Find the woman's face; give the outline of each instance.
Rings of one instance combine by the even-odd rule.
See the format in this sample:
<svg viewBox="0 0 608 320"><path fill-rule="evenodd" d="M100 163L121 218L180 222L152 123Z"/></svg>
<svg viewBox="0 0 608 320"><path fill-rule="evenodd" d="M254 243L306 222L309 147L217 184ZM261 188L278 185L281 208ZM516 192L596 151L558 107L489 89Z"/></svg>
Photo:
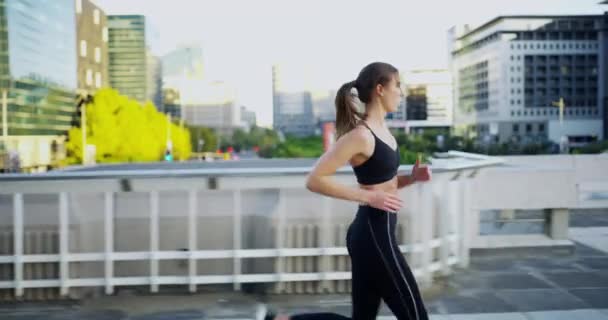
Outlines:
<svg viewBox="0 0 608 320"><path fill-rule="evenodd" d="M399 105L403 96L401 85L399 78L399 74L395 73L389 83L382 87L379 98L387 113L397 111Z"/></svg>

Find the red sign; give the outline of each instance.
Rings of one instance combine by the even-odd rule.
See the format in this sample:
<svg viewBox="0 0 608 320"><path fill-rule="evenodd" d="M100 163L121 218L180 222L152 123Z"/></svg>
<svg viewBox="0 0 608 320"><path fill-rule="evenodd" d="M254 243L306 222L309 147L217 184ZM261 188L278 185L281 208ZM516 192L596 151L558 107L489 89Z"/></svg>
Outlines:
<svg viewBox="0 0 608 320"><path fill-rule="evenodd" d="M331 122L327 122L323 124L323 139L324 151L327 151L331 146L334 142L335 138L335 123Z"/></svg>

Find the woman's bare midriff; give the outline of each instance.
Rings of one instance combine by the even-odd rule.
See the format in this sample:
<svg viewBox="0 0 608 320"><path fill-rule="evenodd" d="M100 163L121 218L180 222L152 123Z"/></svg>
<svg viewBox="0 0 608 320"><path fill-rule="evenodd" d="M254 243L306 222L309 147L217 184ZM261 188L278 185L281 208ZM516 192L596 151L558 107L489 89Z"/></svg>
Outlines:
<svg viewBox="0 0 608 320"><path fill-rule="evenodd" d="M386 181L382 183L371 185L365 185L359 184L359 185L361 189L370 190L379 190L396 195L398 190L397 185L398 187L398 184L397 175L390 180Z"/></svg>

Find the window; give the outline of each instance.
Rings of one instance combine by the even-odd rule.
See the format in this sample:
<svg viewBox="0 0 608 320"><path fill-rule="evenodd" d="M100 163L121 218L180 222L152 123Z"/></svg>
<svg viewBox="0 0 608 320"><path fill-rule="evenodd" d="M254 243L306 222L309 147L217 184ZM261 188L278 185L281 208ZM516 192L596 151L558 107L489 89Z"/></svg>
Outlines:
<svg viewBox="0 0 608 320"><path fill-rule="evenodd" d="M81 57L86 57L87 55L87 45L86 40L81 40L80 45L80 53Z"/></svg>
<svg viewBox="0 0 608 320"><path fill-rule="evenodd" d="M538 126L539 132L544 132L544 124L539 124L539 128Z"/></svg>
<svg viewBox="0 0 608 320"><path fill-rule="evenodd" d="M76 0L76 13L78 14L82 13L82 0Z"/></svg>
<svg viewBox="0 0 608 320"><path fill-rule="evenodd" d="M530 124L526 124L526 131L527 133L532 132L532 125Z"/></svg>
<svg viewBox="0 0 608 320"><path fill-rule="evenodd" d="M517 124L513 124L513 132L518 132L519 130L519 125Z"/></svg>
<svg viewBox="0 0 608 320"><path fill-rule="evenodd" d="M101 88L102 84L101 72L100 74L100 72L96 72L95 75L95 84L96 88Z"/></svg>
<svg viewBox="0 0 608 320"><path fill-rule="evenodd" d="M101 61L101 49L98 47L96 47L95 50L95 62L100 63Z"/></svg>
<svg viewBox="0 0 608 320"><path fill-rule="evenodd" d="M100 21L100 11L97 9L96 8L93 12L94 23L95 25L99 25Z"/></svg>
<svg viewBox="0 0 608 320"><path fill-rule="evenodd" d="M108 28L106 27L104 27L102 31L102 40L105 42L109 41L108 40Z"/></svg>
<svg viewBox="0 0 608 320"><path fill-rule="evenodd" d="M86 71L86 84L90 86L91 85L93 84L93 74L92 70L88 69Z"/></svg>

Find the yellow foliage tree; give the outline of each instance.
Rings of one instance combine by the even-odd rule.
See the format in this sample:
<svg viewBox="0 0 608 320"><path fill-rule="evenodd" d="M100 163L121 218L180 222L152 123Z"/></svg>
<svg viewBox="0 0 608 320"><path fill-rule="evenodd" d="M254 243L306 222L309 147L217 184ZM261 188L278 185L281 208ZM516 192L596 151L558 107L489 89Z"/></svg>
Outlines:
<svg viewBox="0 0 608 320"><path fill-rule="evenodd" d="M95 94L92 103L86 105L86 122L87 144L96 145L96 162L100 163L117 162L148 162L161 160L166 149L169 133L171 139L174 158L178 160L189 160L192 151L189 130L181 126L169 122L166 115L158 112L152 103L141 104L122 95L112 89L102 89ZM81 128L72 128L68 133L67 151L69 156L68 163L82 163L82 147Z"/></svg>

